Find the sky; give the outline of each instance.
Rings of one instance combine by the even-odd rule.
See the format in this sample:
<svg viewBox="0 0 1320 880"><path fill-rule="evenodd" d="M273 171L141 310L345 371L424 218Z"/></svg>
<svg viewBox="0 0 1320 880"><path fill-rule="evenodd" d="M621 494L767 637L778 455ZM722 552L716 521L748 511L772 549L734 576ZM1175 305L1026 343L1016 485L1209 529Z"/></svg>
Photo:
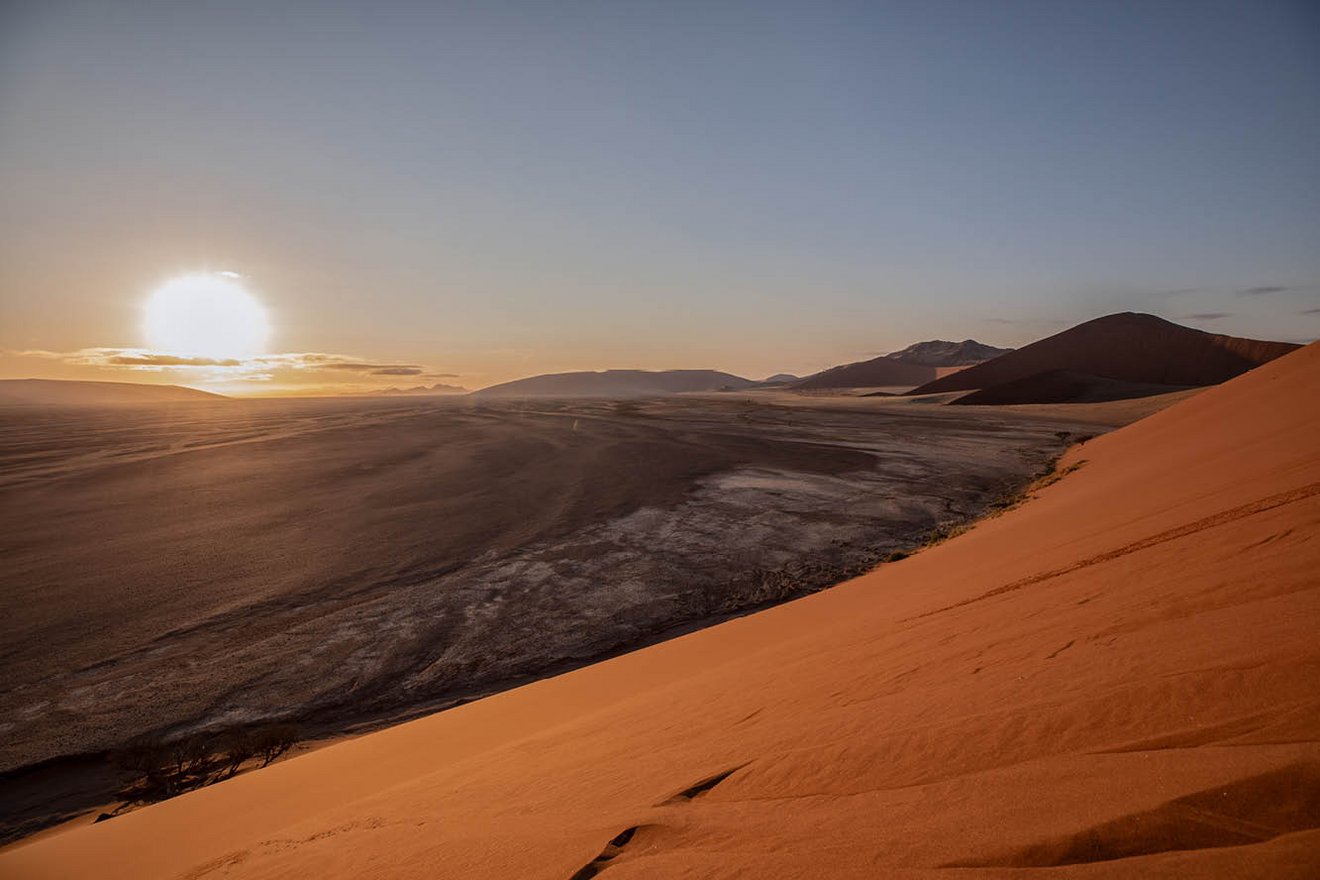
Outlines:
<svg viewBox="0 0 1320 880"><path fill-rule="evenodd" d="M803 374L937 337L1018 346L1103 313L1143 310L1209 331L1303 342L1320 337L1320 7L1308 2L1120 2L666 2L282 3L0 2L0 375L175 382L246 394L315 393L437 383L473 388L536 373L609 368L715 368L755 378L779 372ZM192 353L151 347L144 330L151 293L178 276L224 272L262 303L270 324L264 351L235 365L183 364Z"/></svg>

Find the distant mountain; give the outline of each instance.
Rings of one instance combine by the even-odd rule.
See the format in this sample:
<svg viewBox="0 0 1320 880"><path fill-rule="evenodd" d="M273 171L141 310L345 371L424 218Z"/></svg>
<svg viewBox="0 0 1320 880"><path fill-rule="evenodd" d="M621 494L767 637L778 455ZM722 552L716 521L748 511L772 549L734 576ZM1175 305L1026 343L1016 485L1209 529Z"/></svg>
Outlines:
<svg viewBox="0 0 1320 880"><path fill-rule="evenodd" d="M600 372L575 372L535 376L492 386L473 392L473 396L499 398L540 397L640 397L686 392L737 390L754 386L754 382L731 374L710 370L673 370L656 372L637 370L609 370Z"/></svg>
<svg viewBox="0 0 1320 880"><path fill-rule="evenodd" d="M936 340L916 343L902 350L865 361L837 366L805 378L795 384L794 388L806 390L822 389L920 385L931 381L953 369L980 363L1010 351L983 344L970 339L959 342Z"/></svg>
<svg viewBox="0 0 1320 880"><path fill-rule="evenodd" d="M991 360L1012 350L993 346L968 339L961 342L937 340L916 343L900 351L889 354L888 358L914 364L937 367L971 366Z"/></svg>
<svg viewBox="0 0 1320 880"><path fill-rule="evenodd" d="M383 390L369 392L367 394L385 396L424 396L462 394L468 393L468 389L459 386L437 383L431 386L421 385L405 388L390 387Z"/></svg>
<svg viewBox="0 0 1320 880"><path fill-rule="evenodd" d="M991 388L1028 379L1053 371L1068 371L1075 381L1077 375L1149 385L1192 387L1217 384L1299 348L1296 344L1255 340L1212 334L1176 324L1149 314L1121 313L1094 319L987 362L929 382L907 393L920 394ZM1054 381L1036 380L1047 397L1057 397L1057 376ZM1008 389L1016 402L1026 402L1021 386L1016 393ZM1056 389L1044 392L1046 385Z"/></svg>
<svg viewBox="0 0 1320 880"><path fill-rule="evenodd" d="M798 381L801 377L792 374L782 373L778 373L761 380L760 384L766 385L775 384L787 384Z"/></svg>
<svg viewBox="0 0 1320 880"><path fill-rule="evenodd" d="M228 400L224 396L182 386L115 382L35 379L0 380L0 404L14 404L74 406L216 400Z"/></svg>

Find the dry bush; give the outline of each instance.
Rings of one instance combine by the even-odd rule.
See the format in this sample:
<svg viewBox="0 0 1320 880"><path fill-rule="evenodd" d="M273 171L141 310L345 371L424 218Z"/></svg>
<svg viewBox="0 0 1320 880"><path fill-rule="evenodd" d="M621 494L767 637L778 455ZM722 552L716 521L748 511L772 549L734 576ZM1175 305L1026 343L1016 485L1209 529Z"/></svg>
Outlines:
<svg viewBox="0 0 1320 880"><path fill-rule="evenodd" d="M253 733L253 745L255 749L255 755L260 761L260 767L265 767L286 753L298 740L299 732L296 726L289 724L275 724L260 728Z"/></svg>
<svg viewBox="0 0 1320 880"><path fill-rule="evenodd" d="M300 730L292 724L271 724L253 728L239 728L212 734L195 734L168 741L158 735L147 735L136 738L113 755L114 762L128 775L129 780L117 794L128 803L148 803L162 800L235 776L251 761L259 767L266 767L288 752L298 741Z"/></svg>

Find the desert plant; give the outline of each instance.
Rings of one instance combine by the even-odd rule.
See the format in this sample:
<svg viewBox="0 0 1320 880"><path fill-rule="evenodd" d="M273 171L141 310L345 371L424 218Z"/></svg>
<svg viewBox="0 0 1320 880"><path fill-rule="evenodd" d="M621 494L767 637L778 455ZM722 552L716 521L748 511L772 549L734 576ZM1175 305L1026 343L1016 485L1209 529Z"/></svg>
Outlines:
<svg viewBox="0 0 1320 880"><path fill-rule="evenodd" d="M158 735L147 735L136 738L113 755L114 762L129 775L129 780L117 795L128 803L148 803L166 799L200 787L231 778L239 773L246 763L255 759L260 767L266 767L288 752L298 740L299 732L296 726L289 724L274 724L252 729L237 728L220 734L195 734L168 741Z"/></svg>
<svg viewBox="0 0 1320 880"><path fill-rule="evenodd" d="M204 785L208 782L215 762L212 751L212 741L202 734L194 734L170 743L168 750L167 781L170 796Z"/></svg>
<svg viewBox="0 0 1320 880"><path fill-rule="evenodd" d="M117 795L129 803L148 802L163 799L168 789L168 748L160 736L151 734L134 738L123 748L112 754L113 762L127 773L130 780Z"/></svg>
<svg viewBox="0 0 1320 880"><path fill-rule="evenodd" d="M256 756L257 747L250 731L243 729L236 729L228 732L221 738L217 773L214 782L234 777L245 763Z"/></svg>
<svg viewBox="0 0 1320 880"><path fill-rule="evenodd" d="M251 733L254 754L260 761L260 767L266 767L283 755L298 741L299 733L298 728L291 724L273 724L255 730Z"/></svg>
<svg viewBox="0 0 1320 880"><path fill-rule="evenodd" d="M114 756L115 763L130 774L130 781L119 794L128 802L151 802L166 799L206 783L210 775L212 763L210 748L205 738L196 735L168 742L157 734L138 736Z"/></svg>

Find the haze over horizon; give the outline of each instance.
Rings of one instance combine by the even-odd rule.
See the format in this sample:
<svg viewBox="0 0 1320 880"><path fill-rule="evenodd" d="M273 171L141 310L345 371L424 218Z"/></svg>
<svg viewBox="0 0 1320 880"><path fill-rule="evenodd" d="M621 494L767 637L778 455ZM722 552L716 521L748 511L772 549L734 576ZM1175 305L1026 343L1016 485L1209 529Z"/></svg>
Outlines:
<svg viewBox="0 0 1320 880"><path fill-rule="evenodd" d="M803 374L937 337L1016 347L1098 314L1136 309L1216 333L1307 342L1320 331L1320 15L1306 2L916 4L610 4L417 7L411 4L15 4L0 13L0 375L182 383L229 393L301 393L440 383L476 388L537 373L618 368L711 368L756 378L784 371ZM266 312L241 352L163 345L146 330L145 303L168 280L194 273L218 273L249 290Z"/></svg>

